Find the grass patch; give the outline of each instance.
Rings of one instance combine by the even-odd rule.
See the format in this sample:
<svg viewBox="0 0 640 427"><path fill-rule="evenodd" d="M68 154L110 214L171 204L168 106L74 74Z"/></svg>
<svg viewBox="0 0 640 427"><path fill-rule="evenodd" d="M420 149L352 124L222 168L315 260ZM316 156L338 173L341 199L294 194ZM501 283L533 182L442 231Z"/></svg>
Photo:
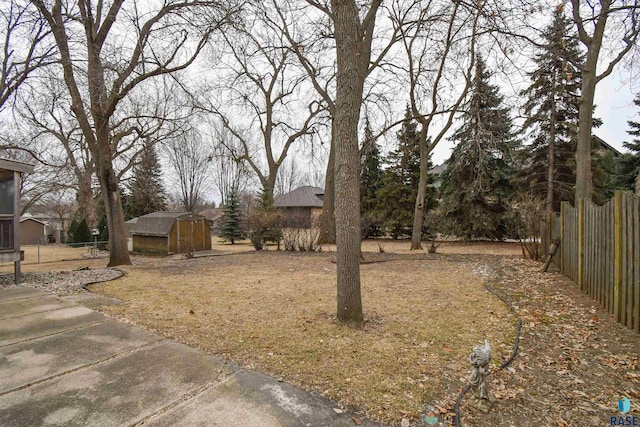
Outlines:
<svg viewBox="0 0 640 427"><path fill-rule="evenodd" d="M335 266L328 255L268 252L187 260L135 259L133 266L123 268L127 275L116 281L91 286L94 291L123 300L126 304L103 308L110 314L125 318L187 344L222 356L337 400L347 407L358 407L373 419L384 422L398 422L404 418L417 418L446 391L464 384L469 372L468 356L473 345L481 344L486 337L491 342L496 359L509 354L515 321L502 302L485 291L481 279L472 274L469 265L444 259L409 259L361 266L362 291L366 325L361 331L338 326L335 321Z"/></svg>

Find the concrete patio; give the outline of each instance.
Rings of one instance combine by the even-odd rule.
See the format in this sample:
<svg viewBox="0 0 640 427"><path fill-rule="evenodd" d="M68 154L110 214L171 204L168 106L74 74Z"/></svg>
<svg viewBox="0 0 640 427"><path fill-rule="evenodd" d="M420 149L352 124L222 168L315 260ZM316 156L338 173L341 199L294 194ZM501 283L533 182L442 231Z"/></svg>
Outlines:
<svg viewBox="0 0 640 427"><path fill-rule="evenodd" d="M317 395L305 392L275 379L154 334L141 328L117 321L77 303L77 297L59 298L31 288L8 288L0 291L0 425L9 426L175 426L354 426L354 422L349 414L336 412L337 405ZM375 425L365 420L362 425Z"/></svg>

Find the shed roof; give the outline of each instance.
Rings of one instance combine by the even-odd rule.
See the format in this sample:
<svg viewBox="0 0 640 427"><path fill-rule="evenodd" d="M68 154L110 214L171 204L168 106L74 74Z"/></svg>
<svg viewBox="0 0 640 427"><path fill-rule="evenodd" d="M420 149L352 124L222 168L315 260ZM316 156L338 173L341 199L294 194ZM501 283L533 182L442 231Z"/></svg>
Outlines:
<svg viewBox="0 0 640 427"><path fill-rule="evenodd" d="M205 219L202 215L195 214L190 212L169 212L159 211L135 218L135 222L131 220L127 222L130 227L128 232L132 235L140 235L164 237L169 235L175 221L179 219Z"/></svg>
<svg viewBox="0 0 640 427"><path fill-rule="evenodd" d="M323 204L324 189L319 187L307 186L303 186L288 193L274 197L274 207L317 207L321 208Z"/></svg>

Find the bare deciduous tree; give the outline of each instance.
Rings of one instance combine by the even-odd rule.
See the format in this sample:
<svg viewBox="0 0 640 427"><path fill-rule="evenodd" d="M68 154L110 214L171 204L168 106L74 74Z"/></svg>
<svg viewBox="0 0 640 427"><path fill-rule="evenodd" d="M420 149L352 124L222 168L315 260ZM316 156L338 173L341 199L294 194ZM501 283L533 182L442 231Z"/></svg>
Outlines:
<svg viewBox="0 0 640 427"><path fill-rule="evenodd" d="M616 65L630 52L637 42L640 31L640 3L636 0L624 0L618 3L614 0L601 0L585 3L580 0L571 0L573 18L577 27L579 39L586 49L586 57L583 64L574 64L581 69L582 77L581 97L579 105L579 119L576 156L576 180L575 199L577 204L580 199L591 199L593 188L591 169L591 148L593 120L593 110L596 84L611 74ZM597 69L602 48L607 39L612 43L616 42L618 47L609 46L609 59L604 70L599 74Z"/></svg>
<svg viewBox="0 0 640 427"><path fill-rule="evenodd" d="M46 21L55 39L63 69L64 80L71 97L71 108L89 148L95 165L107 216L110 244L110 266L131 264L127 248L125 223L118 182L113 163L113 153L118 150L117 139L113 138L111 121L121 102L138 86L152 78L177 72L186 68L194 61L210 37L235 11L233 3L223 5L215 2L167 0L158 4L146 4L144 12L138 10L136 3L125 9L123 0L93 3L86 0L80 0L75 4L67 5L60 1L32 0ZM71 39L77 42L70 45Z"/></svg>
<svg viewBox="0 0 640 427"><path fill-rule="evenodd" d="M165 144L170 166L174 169L176 182L177 182L181 207L188 212L195 212L202 204L205 192L208 188L209 174L213 155L207 150L203 150L203 143L199 134L192 130L173 140Z"/></svg>
<svg viewBox="0 0 640 427"><path fill-rule="evenodd" d="M237 160L234 156L235 149L229 150L229 147L233 147L234 141L233 139L224 128L218 130L213 149L213 163L211 167L211 177L221 199L219 204L226 205L231 195L235 193L237 195L244 193L248 188L250 184L250 174L244 163Z"/></svg>
<svg viewBox="0 0 640 427"><path fill-rule="evenodd" d="M297 68L292 54L286 46L282 31L273 22L272 16L275 12L270 2L253 4L234 32L226 32L222 37L227 49L228 66L231 71L219 93L225 93L226 98L206 109L214 113L226 129L239 143L239 150L229 146L237 159L247 163L259 179L263 192L268 198L272 198L279 169L294 144L313 132L314 119L321 111L320 103L313 98L306 100L308 94L304 87L303 73ZM265 160L266 168L262 167Z"/></svg>
<svg viewBox="0 0 640 427"><path fill-rule="evenodd" d="M50 34L50 30L36 8L27 3L11 0L0 2L0 36L2 40L0 47L0 112L8 100L12 97L20 86L25 82L32 72L38 68L53 63L52 46L47 39Z"/></svg>
<svg viewBox="0 0 640 427"><path fill-rule="evenodd" d="M409 96L412 115L419 122L420 174L414 213L411 250L422 249L421 242L425 211L424 202L427 188L429 155L449 130L458 111L469 90L475 59L477 29L481 8L467 8L460 2L434 3L428 8L424 8L417 4L412 8L395 17L396 25L400 29L402 43L407 59L407 72L409 80ZM437 135L429 141L430 129L434 119L442 118Z"/></svg>

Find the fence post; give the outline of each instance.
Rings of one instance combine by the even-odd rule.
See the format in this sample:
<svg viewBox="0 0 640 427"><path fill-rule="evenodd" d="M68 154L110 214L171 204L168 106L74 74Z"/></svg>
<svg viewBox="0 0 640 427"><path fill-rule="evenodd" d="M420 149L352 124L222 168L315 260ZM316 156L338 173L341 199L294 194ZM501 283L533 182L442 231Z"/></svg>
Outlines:
<svg viewBox="0 0 640 427"><path fill-rule="evenodd" d="M614 296L613 294L614 302L613 306L614 310L614 315L617 321L620 322L622 318L621 305L622 276L623 272L622 270L623 246L622 231L623 233L622 220L622 191L617 190L614 194Z"/></svg>
<svg viewBox="0 0 640 427"><path fill-rule="evenodd" d="M564 274L566 274L565 267L565 258L566 248L567 242L565 236L565 208L567 204L566 202L561 202L560 221L560 230L561 246L560 271Z"/></svg>
<svg viewBox="0 0 640 427"><path fill-rule="evenodd" d="M545 244L546 247L542 248L544 254L548 256L548 248L551 243L553 240L553 212L548 212L547 217L547 238Z"/></svg>
<svg viewBox="0 0 640 427"><path fill-rule="evenodd" d="M580 199L578 206L578 243L577 247L578 251L578 284L580 289L584 291L584 211L585 203L584 199Z"/></svg>

